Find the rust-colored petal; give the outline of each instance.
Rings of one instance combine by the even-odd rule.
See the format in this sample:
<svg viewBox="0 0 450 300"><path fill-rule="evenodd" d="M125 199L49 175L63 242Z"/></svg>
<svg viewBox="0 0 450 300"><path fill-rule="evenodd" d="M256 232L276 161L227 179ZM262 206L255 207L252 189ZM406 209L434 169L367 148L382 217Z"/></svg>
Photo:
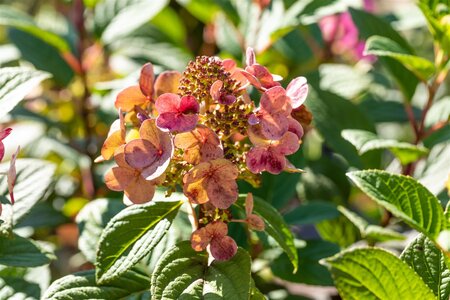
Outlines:
<svg viewBox="0 0 450 300"><path fill-rule="evenodd" d="M140 77L139 80L139 84L141 92L146 96L151 99L154 89L154 77L155 79L153 65L150 63L146 63L141 69Z"/></svg>
<svg viewBox="0 0 450 300"><path fill-rule="evenodd" d="M145 203L151 201L154 195L155 191L155 186L154 182L145 180L142 176L138 175L133 178L133 179L125 189L124 191L126 196L135 204L140 204Z"/></svg>
<svg viewBox="0 0 450 300"><path fill-rule="evenodd" d="M118 110L120 108L121 110L125 112L129 112L133 110L135 105L139 106L144 104L149 101L147 97L144 94L143 95L139 86L132 86L125 89L118 94L115 102L115 106Z"/></svg>
<svg viewBox="0 0 450 300"><path fill-rule="evenodd" d="M138 169L142 169L147 167L154 163L158 156L158 150L150 141L143 139L137 139L131 141L125 145L124 151L125 155L125 161L133 168Z"/></svg>
<svg viewBox="0 0 450 300"><path fill-rule="evenodd" d="M211 240L211 236L207 231L205 227L204 227L194 231L191 235L191 244L192 248L196 251L204 251L207 247L209 244Z"/></svg>
<svg viewBox="0 0 450 300"><path fill-rule="evenodd" d="M251 215L248 215L246 220L250 229L258 231L264 231L265 227L265 224L261 217L258 216L254 214L249 214Z"/></svg>
<svg viewBox="0 0 450 300"><path fill-rule="evenodd" d="M217 260L221 261L225 261L230 259L236 254L237 250L237 245L235 241L230 237L229 236L225 236L221 238L215 238L211 240L210 246L210 250L213 257Z"/></svg>
<svg viewBox="0 0 450 300"><path fill-rule="evenodd" d="M180 79L181 79L181 73L177 71L167 71L160 73L156 80L154 85L156 96L157 97L165 93L177 93Z"/></svg>
<svg viewBox="0 0 450 300"><path fill-rule="evenodd" d="M130 183L133 179L135 175L133 170L131 169L124 168L120 167L114 167L111 169L105 174L104 179L105 183L110 190L117 191L123 191Z"/></svg>

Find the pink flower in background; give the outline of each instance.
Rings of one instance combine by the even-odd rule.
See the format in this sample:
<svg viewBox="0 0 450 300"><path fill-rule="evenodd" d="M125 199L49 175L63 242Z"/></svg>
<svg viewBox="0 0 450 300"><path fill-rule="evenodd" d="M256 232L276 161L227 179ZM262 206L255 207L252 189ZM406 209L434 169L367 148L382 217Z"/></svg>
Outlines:
<svg viewBox="0 0 450 300"><path fill-rule="evenodd" d="M364 59L370 61L374 60L374 56L364 56L363 52L365 45L365 41L359 39L359 32L353 21L349 12L343 12L343 13L327 16L323 18L319 21L319 26L321 30L324 42L329 46L332 53L338 55L349 56L355 60L359 60ZM364 9L369 12L373 12L375 8L373 0L364 0Z"/></svg>

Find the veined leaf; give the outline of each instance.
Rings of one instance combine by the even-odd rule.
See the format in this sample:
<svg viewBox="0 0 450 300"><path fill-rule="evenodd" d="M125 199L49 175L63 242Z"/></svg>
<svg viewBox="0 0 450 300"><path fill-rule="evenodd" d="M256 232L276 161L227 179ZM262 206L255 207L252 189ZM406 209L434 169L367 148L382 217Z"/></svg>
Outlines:
<svg viewBox="0 0 450 300"><path fill-rule="evenodd" d="M16 67L5 67L0 70L0 119L9 112L43 80L50 77L50 74L40 71L33 70L28 68Z"/></svg>
<svg viewBox="0 0 450 300"><path fill-rule="evenodd" d="M363 154L367 152L372 150L383 149L389 149L400 161L404 165L415 161L428 153L427 149L423 147L404 142L400 142L395 140L387 139L381 139L374 133L362 130L348 129L342 131L342 137L354 145L357 149L359 154Z"/></svg>
<svg viewBox="0 0 450 300"><path fill-rule="evenodd" d="M380 205L382 206L417 230L434 240L436 239L440 231L445 228L447 223L439 200L428 190L413 178L401 175L393 174L384 171L376 170L367 170L347 173L347 176L366 194Z"/></svg>
<svg viewBox="0 0 450 300"><path fill-rule="evenodd" d="M450 295L450 271L447 266L445 255L436 247L434 243L423 234L419 234L415 240L404 250L400 257L405 262L416 272L434 293L437 297L437 299L449 299Z"/></svg>
<svg viewBox="0 0 450 300"><path fill-rule="evenodd" d="M294 238L288 226L285 222L283 218L277 210L272 206L259 197L254 196L254 208L253 212L258 215L264 220L266 225L265 230L271 237L275 239L280 246L287 254L294 268L294 271L296 271L298 266L298 258L294 243ZM245 201L246 195L240 195L238 199L235 203L236 206L244 210L245 210Z"/></svg>
<svg viewBox="0 0 450 300"><path fill-rule="evenodd" d="M97 281L101 284L106 283L118 277L136 264L146 256L158 243L169 228L173 219L176 215L182 203L181 201L172 201L170 202L152 202L141 205L133 205L123 210L110 220L106 227L103 231L99 241L96 263L96 271Z"/></svg>
<svg viewBox="0 0 450 300"><path fill-rule="evenodd" d="M150 279L147 274L132 270L126 272L117 280L106 285L99 286L96 283L94 270L90 270L69 275L66 276L57 280L48 288L43 297L44 300L79 300L102 299L128 299L125 297L139 293L144 293L150 289Z"/></svg>
<svg viewBox="0 0 450 300"><path fill-rule="evenodd" d="M400 62L404 66L412 72L420 79L424 81L428 80L432 76L433 76L436 70L434 64L430 61L424 58L413 55L410 54L394 41L388 38L380 36L372 36L367 40L365 48L365 54L390 57Z"/></svg>
<svg viewBox="0 0 450 300"><path fill-rule="evenodd" d="M14 225L18 223L43 196L52 182L52 178L55 170L55 165L42 160L34 159L18 159L16 162L16 168L17 176L14 190L15 204L11 206L9 195L7 197L3 196L0 199L3 205L3 211L0 220L4 220L4 223L0 224L0 235L8 235ZM6 176L0 176L0 195L7 195L8 193L7 187ZM5 172L9 167L9 162L0 164L0 171Z"/></svg>
<svg viewBox="0 0 450 300"><path fill-rule="evenodd" d="M76 221L78 225L79 231L78 247L87 259L91 262L95 262L96 258L96 253L98 242L103 230L111 219L119 212L126 207L120 200L114 199L107 199L106 198L93 200L83 207L76 217Z"/></svg>
<svg viewBox="0 0 450 300"><path fill-rule="evenodd" d="M3 265L15 267L34 267L43 265L48 264L51 260L55 258L54 254L49 252L41 247L35 242L29 239L28 239L15 235L12 238L0 236L0 265Z"/></svg>
<svg viewBox="0 0 450 300"><path fill-rule="evenodd" d="M333 257L326 259L323 263L329 267L340 295L344 299L379 299L383 300L398 299L420 299L427 300L435 299L433 293L413 270L408 265L392 254L384 250L376 248L362 248L349 251L342 252Z"/></svg>
<svg viewBox="0 0 450 300"><path fill-rule="evenodd" d="M22 278L2 276L0 279L0 299L20 299L35 300L39 300L41 296L41 291L39 285L35 283L30 282Z"/></svg>
<svg viewBox="0 0 450 300"><path fill-rule="evenodd" d="M360 233L358 228L343 215L339 215L338 217L330 220L326 220L319 223L315 226L320 236L326 241L334 243L338 245L342 248L345 248L351 245L360 239Z"/></svg>
<svg viewBox="0 0 450 300"><path fill-rule="evenodd" d="M338 206L338 210L357 227L360 231L362 237L367 239L371 241L376 241L399 240L404 240L405 238L403 235L387 228L375 225L370 224L365 220L359 216L355 213L342 206Z"/></svg>
<svg viewBox="0 0 450 300"><path fill-rule="evenodd" d="M248 299L251 288L251 259L247 252L240 248L234 257L228 261L220 262L215 260L208 267L208 258L206 252L197 252L193 250L189 240L178 244L166 252L159 261L152 275L151 288L152 296L154 300L165 299Z"/></svg>

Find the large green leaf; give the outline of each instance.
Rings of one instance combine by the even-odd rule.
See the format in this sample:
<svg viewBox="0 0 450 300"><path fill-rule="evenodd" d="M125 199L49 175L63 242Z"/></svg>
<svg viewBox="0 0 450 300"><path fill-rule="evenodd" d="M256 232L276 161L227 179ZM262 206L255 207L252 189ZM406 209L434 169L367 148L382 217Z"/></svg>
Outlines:
<svg viewBox="0 0 450 300"><path fill-rule="evenodd" d="M394 41L388 38L380 36L372 36L367 40L365 48L365 53L374 55L379 56L383 56L390 57L400 62L404 66L412 72L420 79L424 81L428 80L432 76L433 76L436 70L434 64L430 61L424 58L413 55L410 54Z"/></svg>
<svg viewBox="0 0 450 300"><path fill-rule="evenodd" d="M97 199L88 203L78 214L76 218L76 221L78 225L79 231L78 247L90 263L91 262L95 262L98 242L103 230L111 219L120 211L126 207L119 199L104 199Z"/></svg>
<svg viewBox="0 0 450 300"><path fill-rule="evenodd" d="M306 104L314 116L313 123L324 138L327 145L340 154L353 166L359 168L363 168L363 161L353 146L341 136L341 131L345 129L358 129L375 132L374 126L364 112L357 106L351 102L332 93L316 89L316 93L311 92L309 96ZM370 153L367 155L378 155ZM373 167L375 165L369 164Z"/></svg>
<svg viewBox="0 0 450 300"><path fill-rule="evenodd" d="M55 259L55 256L47 250L40 246L35 242L29 239L28 239L15 235L12 237L4 237L0 236L0 265L3 265L15 267L34 267L43 265L48 263L53 259Z"/></svg>
<svg viewBox="0 0 450 300"><path fill-rule="evenodd" d="M414 54L410 46L405 39L386 22L378 17L365 11L352 8L350 8L349 11L361 37L367 39L374 35L385 37L391 39L407 51L407 54ZM388 57L379 57L379 61L383 64L396 81L408 101L411 100L415 92L416 87L419 81L415 75L407 69L400 63L392 58Z"/></svg>
<svg viewBox="0 0 450 300"><path fill-rule="evenodd" d="M9 112L43 80L51 76L47 73L43 72L21 67L8 67L0 69L0 119Z"/></svg>
<svg viewBox="0 0 450 300"><path fill-rule="evenodd" d="M133 205L123 210L110 220L100 237L98 248L96 263L96 271L97 281L102 284L116 278L128 270L149 254L151 250L155 247L168 230L182 203L181 201L173 201L169 202L152 202L141 205Z"/></svg>
<svg viewBox="0 0 450 300"><path fill-rule="evenodd" d="M166 252L161 258L153 273L152 278L151 290L153 299L231 299L248 299L250 294L251 286L251 259L247 252L239 247L237 254L231 259L223 262L214 261L208 266L208 257L205 252L197 252L193 250L190 242L186 241L178 244Z"/></svg>
<svg viewBox="0 0 450 300"><path fill-rule="evenodd" d="M43 297L44 300L79 300L102 299L128 299L127 296L136 296L137 293L144 293L150 289L150 279L147 274L132 270L126 272L117 280L106 285L100 286L96 284L94 269L65 276L57 280L48 288ZM133 300L137 298L129 298Z"/></svg>
<svg viewBox="0 0 450 300"><path fill-rule="evenodd" d="M369 241L374 242L392 240L404 240L405 238L403 235L387 228L375 225L370 224L364 219L352 211L342 206L338 206L338 210L348 219L360 230L361 236Z"/></svg>
<svg viewBox="0 0 450 300"><path fill-rule="evenodd" d="M433 240L435 240L441 230L445 228L447 223L439 200L428 190L413 178L401 175L393 174L384 171L376 170L366 170L364 171L358 171L347 173L347 175L359 188L375 201L382 206L417 230L425 234Z"/></svg>
<svg viewBox="0 0 450 300"><path fill-rule="evenodd" d="M5 222L0 223L0 235L8 235L14 225L18 223L30 210L42 198L52 182L52 177L55 170L55 165L42 160L34 159L18 159L16 162L16 168L17 176L14 190L15 204L11 205L9 197L1 196L0 199L3 205L3 211L0 220ZM3 176L0 179L0 195L6 195L8 194L6 178L7 177ZM0 164L0 170L4 172L9 168L9 163Z"/></svg>
<svg viewBox="0 0 450 300"><path fill-rule="evenodd" d="M445 255L436 247L434 243L423 234L419 234L415 240L404 250L400 257L405 262L418 274L439 299L449 299L450 295L450 271L447 266Z"/></svg>
<svg viewBox="0 0 450 300"><path fill-rule="evenodd" d="M351 245L360 239L360 233L358 228L343 215L339 215L338 217L330 220L326 220L319 223L315 225L318 232L321 237L326 241L334 243L338 245L342 248L345 248Z"/></svg>
<svg viewBox="0 0 450 300"><path fill-rule="evenodd" d="M383 300L400 299L420 299L422 300L435 299L433 293L425 284L421 279L408 265L392 254L384 250L376 248L362 248L349 251L342 252L333 257L325 260L324 262L330 269L337 288L342 299L379 299Z"/></svg>
<svg viewBox="0 0 450 300"><path fill-rule="evenodd" d="M266 202L262 199L258 197L254 197L254 207L253 212L258 215L264 220L266 225L265 230L280 246L284 250L288 256L294 268L294 271L296 271L298 266L298 258L294 243L294 238L288 226L285 222L283 218L277 210L273 206ZM246 195L240 195L235 205L243 210L245 209L245 201Z"/></svg>
<svg viewBox="0 0 450 300"><path fill-rule="evenodd" d="M400 161L404 165L415 161L428 153L427 149L423 147L404 142L400 142L392 139L381 139L375 134L368 131L352 129L347 129L342 131L342 137L354 145L357 149L360 155L372 150L383 149L389 149Z"/></svg>
<svg viewBox="0 0 450 300"><path fill-rule="evenodd" d="M41 295L41 291L39 285L35 283L28 282L22 278L2 276L0 279L0 299L20 299L35 300L39 300Z"/></svg>
<svg viewBox="0 0 450 300"><path fill-rule="evenodd" d="M117 0L105 0L97 5L95 9L95 14L94 21L96 25L97 33L101 33L101 38L104 43L108 44L115 40L128 35L129 34L146 23L156 15L168 4L169 0L127 0L123 1Z"/></svg>
<svg viewBox="0 0 450 300"><path fill-rule="evenodd" d="M298 249L299 265L299 271L294 274L288 258L285 254L280 256L271 264L271 268L274 275L288 281L313 285L320 285L329 286L333 285L333 282L329 272L325 267L319 264L319 260L334 255L339 252L339 248L336 244L319 240L308 240L305 247Z"/></svg>

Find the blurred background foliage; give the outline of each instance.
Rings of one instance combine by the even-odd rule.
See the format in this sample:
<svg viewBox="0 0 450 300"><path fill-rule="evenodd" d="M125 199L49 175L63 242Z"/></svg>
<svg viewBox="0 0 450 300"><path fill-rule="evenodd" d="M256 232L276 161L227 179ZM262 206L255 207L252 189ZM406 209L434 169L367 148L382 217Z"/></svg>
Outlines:
<svg viewBox="0 0 450 300"><path fill-rule="evenodd" d="M395 222L389 226L405 234L400 237L389 231L380 235L364 232L357 224L382 224L386 213L351 186L344 174L349 170L375 168L401 173L409 160L394 151L377 149L361 154L341 133L347 129L359 129L375 133L378 137L414 143L415 138L405 106L406 101L415 120L419 120L426 101L426 89L412 73L395 62L363 55L361 46L369 36L378 35L392 39L412 53L434 60L433 37L427 29L426 19L413 1L303 0L45 0L0 0L0 67L27 66L50 73L51 77L31 93L22 104L2 119L2 123L13 128L13 134L5 142L8 154L21 145L21 157L40 159L53 163L56 168L53 182L34 184L42 189L36 204L15 227L15 234L35 239L56 255L50 265L37 268L0 268L0 275L17 280L5 283L18 291L25 286L29 297L38 298L52 280L73 272L92 268L95 257L95 242L109 219L123 207L120 194L107 191L102 176L110 165L93 163L112 123L117 117L113 104L116 95L123 88L136 82L140 66L148 60L154 64L157 73L167 69L183 70L188 61L198 55L216 55L222 58L232 58L242 65L245 48L254 47L259 62L283 77L285 83L298 76L306 76L312 89L306 104L313 117L301 149L291 160L295 165L306 170L304 174L263 175L262 187L256 190L244 184L240 184L240 192L252 191L276 207L284 216L298 238L299 272L294 275L287 257L277 252L271 240L260 237L265 249L252 245L242 228L236 225L233 234L240 245L250 248L255 259L254 270L257 287L272 299L326 298L336 295L330 275L317 261L357 242L373 244L390 240L400 240L408 236L407 227ZM424 122L426 128L439 125L437 133L424 138L422 158L408 174L417 178L445 203L449 200L445 186L450 169L449 119L450 108L448 79L437 92L436 101ZM342 18L335 23L341 30L330 39L325 26L329 16ZM188 235L180 224L169 239ZM403 250L405 241L391 242L386 247ZM41 177L51 177L51 171L36 167ZM351 30L352 41L344 41ZM167 240L159 248L175 243ZM148 267L155 265L150 256Z"/></svg>

